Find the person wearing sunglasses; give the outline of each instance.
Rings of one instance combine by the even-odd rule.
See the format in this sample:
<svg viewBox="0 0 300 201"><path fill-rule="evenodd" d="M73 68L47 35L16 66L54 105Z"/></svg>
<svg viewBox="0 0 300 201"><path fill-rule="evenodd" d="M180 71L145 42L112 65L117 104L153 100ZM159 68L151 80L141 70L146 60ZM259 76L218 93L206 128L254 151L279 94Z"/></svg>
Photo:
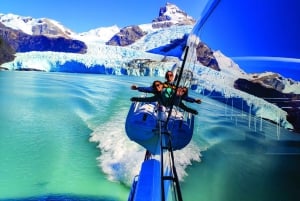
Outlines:
<svg viewBox="0 0 300 201"><path fill-rule="evenodd" d="M142 102L159 102L157 103L166 107L170 107L172 102L173 101L175 101L172 103L185 111L186 111L196 115L198 114L198 111L187 106L182 102L182 97L188 92L183 88L185 87L179 87L175 96L174 100L172 99L173 97L174 90L172 91L168 90L171 88L165 88L163 83L161 81L157 80L155 81L154 81L152 85L154 96L148 97L133 97L130 99L131 101Z"/></svg>
<svg viewBox="0 0 300 201"><path fill-rule="evenodd" d="M168 98L172 97L172 96L176 89L176 85L174 83L176 77L174 75L173 71L169 70L165 73L165 81L163 84L164 92L164 96L166 96ZM182 89L186 92L179 98L188 102L201 104L201 99L196 99L189 96L188 95L188 89L189 88L185 87ZM149 87L139 87L136 85L132 85L131 88L133 90L137 90L141 92L148 93L155 93L156 91L155 87L153 85ZM168 103L165 101L164 101L164 102ZM169 100L168 102L170 102Z"/></svg>
<svg viewBox="0 0 300 201"><path fill-rule="evenodd" d="M165 73L165 77L166 81L163 83L163 87L165 88L169 87L175 89L175 84L173 83L174 79L174 77L173 72L169 70ZM137 90L141 92L148 93L153 93L155 92L155 88L153 88L153 85L149 87L139 87L136 85L132 85L131 88L133 90Z"/></svg>
<svg viewBox="0 0 300 201"><path fill-rule="evenodd" d="M175 86L175 79L174 75L172 71L168 70L165 74L165 79L167 80L163 83L165 84L172 85L170 86Z"/></svg>
<svg viewBox="0 0 300 201"><path fill-rule="evenodd" d="M151 92L148 93L154 93L154 96L148 97L133 97L130 99L131 101L144 102L157 102L162 105L164 105L163 100L161 95L163 90L163 83L161 81L157 80L155 80L152 84L151 88L152 88ZM145 88L147 88L146 86ZM143 92L145 92L144 90Z"/></svg>

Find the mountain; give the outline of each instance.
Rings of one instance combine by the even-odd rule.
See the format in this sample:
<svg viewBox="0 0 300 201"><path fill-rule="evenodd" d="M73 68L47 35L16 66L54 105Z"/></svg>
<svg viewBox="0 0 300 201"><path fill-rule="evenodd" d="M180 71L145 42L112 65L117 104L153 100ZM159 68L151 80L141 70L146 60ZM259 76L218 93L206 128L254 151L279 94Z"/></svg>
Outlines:
<svg viewBox="0 0 300 201"><path fill-rule="evenodd" d="M107 27L102 27L90 30L86 32L80 33L74 36L74 38L79 40L89 42L104 43L110 40L113 36L119 32L120 32L120 28L118 26L114 25L115 26Z"/></svg>
<svg viewBox="0 0 300 201"><path fill-rule="evenodd" d="M134 43L141 38L147 34L147 32L145 32L138 26L128 26L130 27L126 27L120 30L120 32L114 35L106 44L109 45L126 46L130 45Z"/></svg>
<svg viewBox="0 0 300 201"><path fill-rule="evenodd" d="M271 103L276 105L289 113L288 114L286 119L294 125L294 130L300 133L300 122L299 118L300 110L300 102L296 100L300 100L300 94L295 94L296 90L290 91L286 91L286 86L291 85L297 86L297 82L296 84L295 81L289 79L285 79L276 73L263 73L259 75L255 74L249 79L238 78L234 83L235 88L243 91L266 100Z"/></svg>
<svg viewBox="0 0 300 201"><path fill-rule="evenodd" d="M175 5L167 2L166 5L166 6L160 8L159 15L159 16L152 21L152 27L155 28L159 28L168 27L174 25L194 25L196 21L190 16L186 13L180 9Z"/></svg>
<svg viewBox="0 0 300 201"><path fill-rule="evenodd" d="M38 27L43 27L43 31L34 31L39 21L28 17L22 17L14 15L1 15L0 21L6 26L0 29L0 35L7 36L6 40L17 50L16 58L11 62L3 64L3 67L12 70L17 70L32 69L53 72L68 72L95 73L119 75L146 76L163 76L166 69L171 69L177 65L181 65L183 52L189 35L194 27L194 20L176 6L167 2L165 7L160 8L159 16L150 24L133 25L122 28L116 26L100 28L77 34L69 30L53 20L39 19L42 20L41 24L51 22L52 26L45 25ZM197 79L200 93L205 90L210 93L218 92L219 97L234 97L241 98L245 101L245 105L256 105L247 109L251 108L254 115L258 115L276 122L279 117L280 121L279 124L284 127L290 129L295 127L285 120L288 114L280 108L273 105L269 105L266 101L254 96L254 91L243 92L243 87L233 88L238 84L237 79L253 81L253 75L245 73L241 68L219 50L213 50L202 41L196 47L196 56L197 60L193 65L196 70L194 79ZM282 84L275 84L267 86L267 88L273 87L277 90L280 89L282 93L298 93L300 86L298 82L287 82L282 77ZM280 114L278 118L270 113L264 113L262 106L266 106L276 114ZM54 49L60 46L65 47L69 47L73 51L68 51L64 49ZM58 25L55 31L46 31L49 27L53 30L53 25ZM45 46L47 39L51 45ZM24 49L18 49L18 47L24 47ZM262 87L260 90L265 91ZM41 38L45 38L44 42Z"/></svg>
<svg viewBox="0 0 300 201"><path fill-rule="evenodd" d="M137 26L131 26L125 27L121 29L117 26L107 27L102 27L98 28L82 33L76 33L65 27L55 20L52 19L42 18L35 19L31 17L20 16L13 14L0 14L0 22L7 27L29 35L36 36L42 35L48 37L54 38L61 37L68 39L71 39L85 41L96 41L107 42L110 40L109 44L130 44L127 42L123 42L119 40L121 37L124 38L124 32L125 34L125 40L129 41L128 37L129 38L133 38L135 42L138 38L132 37L132 32L147 32L148 29L157 28L162 28L169 27L175 25L194 25L195 21L192 17L188 16L185 12L181 10L175 5L167 2L165 6L160 8L159 15L158 17L154 19L150 26L146 25ZM113 42L112 41L114 40L113 37L117 39ZM140 28L140 31L136 31ZM118 42L116 40L120 41Z"/></svg>
<svg viewBox="0 0 300 201"><path fill-rule="evenodd" d="M170 3L166 3L165 7L161 7L159 12L159 16L152 21L150 29L154 29L165 28L173 26L191 25L195 25L195 20L186 13L180 9L175 5ZM127 46L133 44L144 36L148 34L149 27L145 26L129 26L121 29L119 33L116 34L105 44L110 45Z"/></svg>
<svg viewBox="0 0 300 201"><path fill-rule="evenodd" d="M70 30L66 28L58 22L54 20L43 18L35 19L31 17L24 17L13 14L9 13L11 14L0 14L0 22L6 26L12 29L17 30L29 35L42 35L50 37L56 37L73 38L75 34Z"/></svg>
<svg viewBox="0 0 300 201"><path fill-rule="evenodd" d="M15 56L14 57L15 52L12 47L8 45L6 41L1 37L0 38L0 53L1 51L0 58L0 66L3 63L9 62L14 60ZM0 28L2 26L1 22L0 24Z"/></svg>
<svg viewBox="0 0 300 201"><path fill-rule="evenodd" d="M0 14L0 36L17 52L40 51L72 52L75 53L85 53L87 48L84 42L75 39L71 39L76 35L74 33L65 28L57 22L53 20L42 18L44 19L34 19L30 17L22 17L12 14L8 14L6 15Z"/></svg>

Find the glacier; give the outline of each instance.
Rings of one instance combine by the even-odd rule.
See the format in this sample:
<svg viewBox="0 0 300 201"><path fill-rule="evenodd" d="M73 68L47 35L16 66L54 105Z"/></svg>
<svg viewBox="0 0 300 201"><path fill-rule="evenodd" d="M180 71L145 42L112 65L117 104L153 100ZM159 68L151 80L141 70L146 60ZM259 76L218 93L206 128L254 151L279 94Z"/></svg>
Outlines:
<svg viewBox="0 0 300 201"><path fill-rule="evenodd" d="M156 48L169 44L171 40L181 38L190 33L193 27L192 25L178 26L173 26L168 28L156 29L152 29L150 24L139 25L144 30L149 33L132 45L125 47L113 46L105 45L104 40L93 40L88 34L77 36L87 44L88 50L86 54L47 52L35 52L17 53L14 61L1 65L9 70L34 69L49 72L91 73L114 75L139 76L148 76L163 77L166 70L172 70L173 67L180 64L182 59L174 56L166 56L157 50L158 52L151 53L147 52ZM193 64L193 67L197 85L196 93L203 93L207 91L216 93L221 97L229 99L237 99L242 100L251 114L263 118L268 119L287 129L293 129L293 126L286 120L287 112L272 104L262 99L238 90L233 87L233 82L238 78L249 78L250 75L246 73L236 64L229 58L224 55L218 50L213 53L218 62L221 71L217 71L198 64ZM145 71L141 71L138 62L136 66L127 65L134 60L149 60L153 61L147 64ZM181 55L183 50L175 49L173 54ZM108 32L113 35L117 29L113 26L114 31Z"/></svg>

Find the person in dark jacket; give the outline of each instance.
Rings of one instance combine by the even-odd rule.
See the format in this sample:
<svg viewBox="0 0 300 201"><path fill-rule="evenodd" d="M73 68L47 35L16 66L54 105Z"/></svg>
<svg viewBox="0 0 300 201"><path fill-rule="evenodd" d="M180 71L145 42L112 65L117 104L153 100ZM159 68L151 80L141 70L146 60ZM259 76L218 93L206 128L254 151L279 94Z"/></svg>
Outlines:
<svg viewBox="0 0 300 201"><path fill-rule="evenodd" d="M131 101L144 102L157 102L161 105L164 105L165 107L169 107L172 102L173 95L175 92L175 90L169 87L165 88L163 83L161 81L157 80L153 82L152 86L151 86L153 90L152 92L154 95L150 97L133 97L130 99ZM182 101L182 99L187 92L184 88L185 87L181 87L177 89L173 104L188 112L192 113L197 115L199 113L197 111L193 109L186 106ZM190 102L192 102L192 98L190 98Z"/></svg>
<svg viewBox="0 0 300 201"><path fill-rule="evenodd" d="M133 97L130 99L131 101L144 102L157 102L162 105L163 105L163 100L161 95L163 88L163 83L161 81L157 80L155 80L152 84L151 88L149 87L145 87L145 91L142 89L144 88L139 88L143 91L140 92L143 92L150 91L147 93L153 93L154 95L155 96L147 97Z"/></svg>
<svg viewBox="0 0 300 201"><path fill-rule="evenodd" d="M163 84L163 88L171 88L166 91L166 92L170 93L171 96L171 91L175 90L176 88L176 87L174 83L174 76L173 72L169 70L165 74L165 80L166 80ZM141 92L148 93L155 93L155 89L156 90L153 86L154 85L147 87L139 87L136 85L132 85L131 88L133 90L137 90ZM183 97L182 95L182 99L188 102L194 103L195 102L199 104L201 103L201 99L196 99L188 96L188 88L186 87L184 87L186 91L186 95L185 93Z"/></svg>

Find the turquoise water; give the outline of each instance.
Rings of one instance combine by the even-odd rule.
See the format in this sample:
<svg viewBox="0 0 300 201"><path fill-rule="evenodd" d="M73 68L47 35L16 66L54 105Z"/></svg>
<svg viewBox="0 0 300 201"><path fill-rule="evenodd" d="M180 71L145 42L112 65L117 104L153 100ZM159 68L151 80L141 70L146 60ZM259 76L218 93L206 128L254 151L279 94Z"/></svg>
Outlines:
<svg viewBox="0 0 300 201"><path fill-rule="evenodd" d="M127 200L133 176L137 174L144 155L144 150L134 143L128 140L124 130L124 123L130 104L129 98L140 94L129 89L132 83L147 86L154 78L79 74L28 72L0 72L0 118L0 200L24 199L39 200L45 200L45 196L52 196L51 200ZM268 200L299 200L300 196L298 189L300 185L300 152L299 135L279 128L267 121L252 119L247 116L243 117L235 115L241 113L207 97L203 97L198 94L191 94L200 97L204 102L200 105L191 105L199 110L199 114L196 118L196 126L193 139L190 145L185 149L175 153L178 173L182 180L181 184L184 201L206 200L215 201Z"/></svg>

